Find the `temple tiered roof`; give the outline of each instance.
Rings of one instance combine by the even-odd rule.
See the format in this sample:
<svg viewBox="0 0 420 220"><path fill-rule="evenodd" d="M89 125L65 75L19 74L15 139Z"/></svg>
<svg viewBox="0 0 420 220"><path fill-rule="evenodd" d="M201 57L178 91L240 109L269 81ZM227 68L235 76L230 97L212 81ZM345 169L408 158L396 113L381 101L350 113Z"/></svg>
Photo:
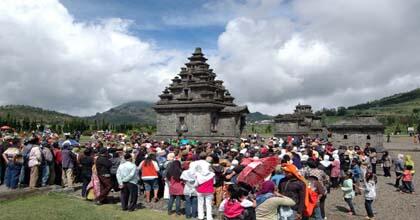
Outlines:
<svg viewBox="0 0 420 220"><path fill-rule="evenodd" d="M222 80L216 80L216 75L206 62L207 60L202 52L201 48L196 48L191 57L187 58L190 61L185 64L186 67L182 67L178 75L173 78L171 84L164 90L160 96L160 100L155 104L155 110L173 108L197 108L200 106L205 106L208 108L217 108L222 109L228 106L234 107L236 106L233 102L234 98L224 86Z"/></svg>

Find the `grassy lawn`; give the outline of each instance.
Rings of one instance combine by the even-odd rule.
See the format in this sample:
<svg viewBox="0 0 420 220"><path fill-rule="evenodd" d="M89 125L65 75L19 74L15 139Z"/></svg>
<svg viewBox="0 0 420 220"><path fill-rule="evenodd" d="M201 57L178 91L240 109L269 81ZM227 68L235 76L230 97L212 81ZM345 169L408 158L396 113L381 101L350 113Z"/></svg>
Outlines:
<svg viewBox="0 0 420 220"><path fill-rule="evenodd" d="M36 220L40 219L45 220L58 220L69 219L73 220L92 219L104 220L123 219L139 219L152 220L175 219L184 219L180 217L168 216L166 213L148 209L143 209L132 212L127 212L121 211L120 206L116 205L107 205L97 206L90 202L79 199L65 194L55 193L49 193L51 194L38 195L21 199L0 202L0 219L15 219Z"/></svg>

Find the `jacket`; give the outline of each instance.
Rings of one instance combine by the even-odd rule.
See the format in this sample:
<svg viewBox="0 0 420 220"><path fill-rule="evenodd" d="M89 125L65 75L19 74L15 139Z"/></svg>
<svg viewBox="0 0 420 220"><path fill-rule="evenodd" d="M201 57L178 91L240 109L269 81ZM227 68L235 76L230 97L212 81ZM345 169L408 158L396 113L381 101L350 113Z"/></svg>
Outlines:
<svg viewBox="0 0 420 220"><path fill-rule="evenodd" d="M116 177L119 185L123 185L123 183L127 183L128 182L133 184L137 184L139 179L138 176L138 171L136 166L134 163L127 161L123 162L122 160L121 163L118 168L116 172Z"/></svg>
<svg viewBox="0 0 420 220"><path fill-rule="evenodd" d="M112 162L106 157L102 156L100 156L96 159L96 163L97 175L100 176L105 176L110 177L111 173L110 170L112 166Z"/></svg>
<svg viewBox="0 0 420 220"><path fill-rule="evenodd" d="M262 203L256 207L256 219L259 220L267 220L278 219L277 215L278 207L281 206L291 206L295 205L295 203L292 199L285 196L281 197L275 196L270 198L269 198Z"/></svg>
<svg viewBox="0 0 420 220"><path fill-rule="evenodd" d="M139 166L141 171L141 177L143 180L147 180L156 179L158 178L158 173L159 169L158 165L156 161L152 161L152 164L146 165L145 161L142 161Z"/></svg>
<svg viewBox="0 0 420 220"><path fill-rule="evenodd" d="M374 200L376 197L376 188L375 183L374 181L370 181L365 183L365 187L364 192L365 190L365 200Z"/></svg>
<svg viewBox="0 0 420 220"><path fill-rule="evenodd" d="M305 206L306 184L301 181L297 179L290 179L284 178L280 183L279 187L279 191L284 195L292 199L295 203L295 205L291 207L294 211L296 211L301 214L302 214Z"/></svg>
<svg viewBox="0 0 420 220"><path fill-rule="evenodd" d="M190 170L186 170L182 172L181 177L185 184L184 186L184 190L183 192L185 196L197 196L197 192L196 189L197 183L194 176L192 171Z"/></svg>
<svg viewBox="0 0 420 220"><path fill-rule="evenodd" d="M41 164L42 160L42 158L40 146L34 144L29 153L29 157L28 166L31 167L37 166Z"/></svg>
<svg viewBox="0 0 420 220"><path fill-rule="evenodd" d="M343 186L341 187L341 191L342 190L344 194L344 198L353 198L355 197L355 193L353 189L353 183L352 179L347 179L343 181Z"/></svg>
<svg viewBox="0 0 420 220"><path fill-rule="evenodd" d="M62 162L62 168L67 169L72 169L74 166L74 160L75 156L73 152L71 150L67 149L63 149L61 152Z"/></svg>

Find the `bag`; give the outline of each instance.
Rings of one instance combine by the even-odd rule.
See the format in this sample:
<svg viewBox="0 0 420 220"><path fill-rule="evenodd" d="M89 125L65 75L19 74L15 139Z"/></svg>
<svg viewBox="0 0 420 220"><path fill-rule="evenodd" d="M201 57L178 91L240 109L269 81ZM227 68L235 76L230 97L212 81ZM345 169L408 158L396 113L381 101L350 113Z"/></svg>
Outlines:
<svg viewBox="0 0 420 220"><path fill-rule="evenodd" d="M307 217L313 216L312 215L314 210L317 204L318 200L318 193L314 192L308 185L306 189L305 202L305 208L303 212L303 215Z"/></svg>

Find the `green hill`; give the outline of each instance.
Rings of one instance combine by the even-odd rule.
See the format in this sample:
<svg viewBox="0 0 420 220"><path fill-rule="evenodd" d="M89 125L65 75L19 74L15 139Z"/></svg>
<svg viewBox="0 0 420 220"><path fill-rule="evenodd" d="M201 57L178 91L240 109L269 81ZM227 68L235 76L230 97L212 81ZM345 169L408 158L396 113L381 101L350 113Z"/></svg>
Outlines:
<svg viewBox="0 0 420 220"><path fill-rule="evenodd" d="M0 106L0 118L5 119L9 118L13 118L18 120L22 120L26 118L30 119L32 121L42 121L48 123L55 123L72 120L79 118L66 114L60 113L55 111L47 110L41 108L24 105L6 105L4 106Z"/></svg>
<svg viewBox="0 0 420 220"><path fill-rule="evenodd" d="M152 110L153 103L149 102L141 101L132 101L134 102L129 102L110 109L102 113L97 113L96 115L86 118L88 119L100 121L104 120L107 122L114 124L145 124L154 125L156 120L156 115L153 109Z"/></svg>
<svg viewBox="0 0 420 220"><path fill-rule="evenodd" d="M273 116L267 115L260 112L254 112L247 115L247 121L252 122L266 120L270 120L274 118Z"/></svg>
<svg viewBox="0 0 420 220"><path fill-rule="evenodd" d="M351 112L361 112L364 114L371 114L380 116L397 115L401 116L415 114L420 112L420 88L407 92L401 93L370 102L353 106L346 108Z"/></svg>

